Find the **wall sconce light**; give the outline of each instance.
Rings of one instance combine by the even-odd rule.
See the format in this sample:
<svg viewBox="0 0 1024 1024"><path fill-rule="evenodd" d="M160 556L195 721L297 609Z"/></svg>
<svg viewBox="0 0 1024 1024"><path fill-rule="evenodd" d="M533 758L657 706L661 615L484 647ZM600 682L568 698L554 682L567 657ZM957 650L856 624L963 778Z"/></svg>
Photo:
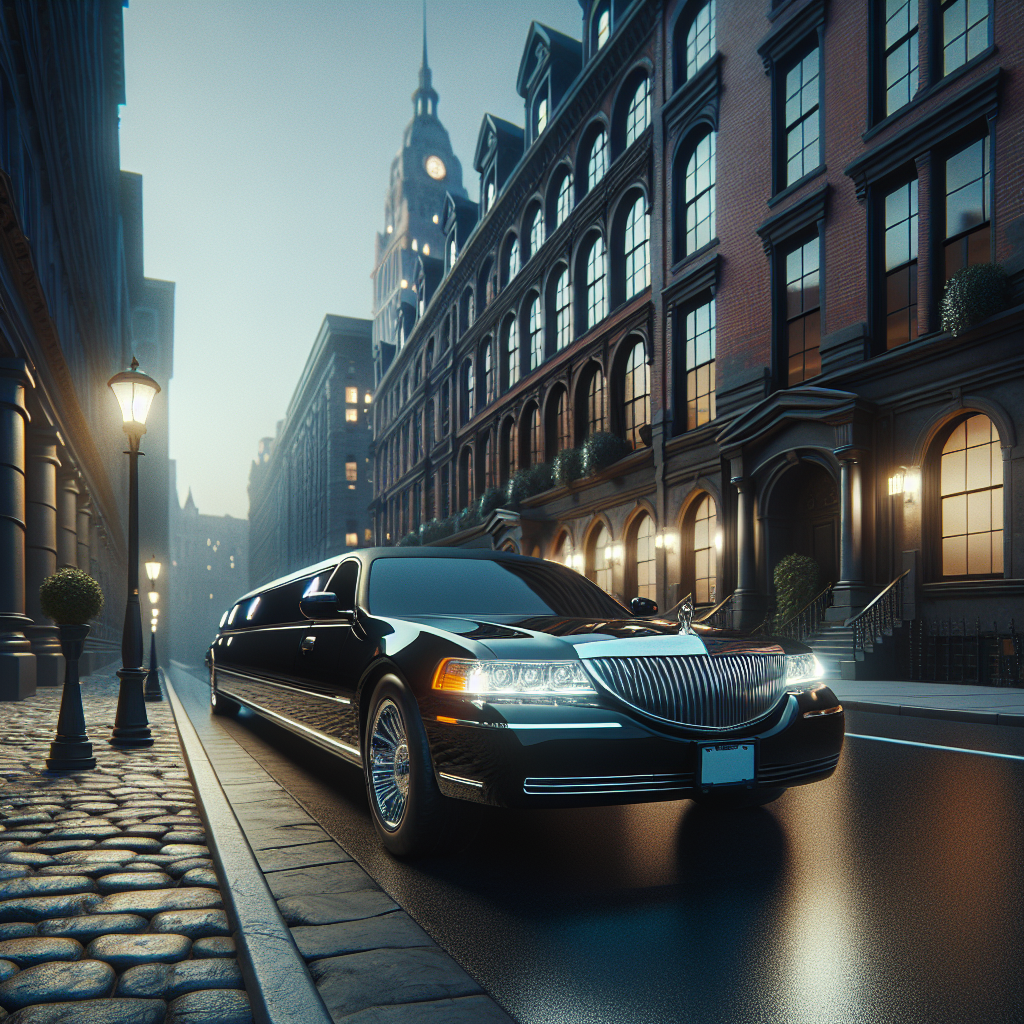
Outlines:
<svg viewBox="0 0 1024 1024"><path fill-rule="evenodd" d="M655 547L658 549L663 549L668 552L676 552L678 544L678 533L671 530L664 530L657 534L655 538Z"/></svg>
<svg viewBox="0 0 1024 1024"><path fill-rule="evenodd" d="M621 563L623 554L623 546L619 543L607 545L604 550L605 558L609 565L613 564Z"/></svg>
<svg viewBox="0 0 1024 1024"><path fill-rule="evenodd" d="M918 465L907 468L903 478L903 490L904 500L906 504L915 504L921 495L921 469Z"/></svg>
<svg viewBox="0 0 1024 1024"><path fill-rule="evenodd" d="M905 467L901 467L899 470L888 478L888 491L890 496L895 496L904 493L905 479Z"/></svg>

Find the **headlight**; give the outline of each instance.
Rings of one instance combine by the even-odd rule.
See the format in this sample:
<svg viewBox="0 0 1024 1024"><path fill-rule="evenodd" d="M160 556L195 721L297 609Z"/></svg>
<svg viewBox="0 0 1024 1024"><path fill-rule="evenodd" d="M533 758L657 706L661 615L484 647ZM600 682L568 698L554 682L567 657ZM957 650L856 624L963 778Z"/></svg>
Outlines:
<svg viewBox="0 0 1024 1024"><path fill-rule="evenodd" d="M596 689L579 662L480 661L453 659L445 659L438 666L433 679L433 689L471 694L532 695L561 695L593 693Z"/></svg>
<svg viewBox="0 0 1024 1024"><path fill-rule="evenodd" d="M824 674L823 667L814 654L786 655L786 685L788 690L793 691L806 689L808 684L812 683L822 678Z"/></svg>

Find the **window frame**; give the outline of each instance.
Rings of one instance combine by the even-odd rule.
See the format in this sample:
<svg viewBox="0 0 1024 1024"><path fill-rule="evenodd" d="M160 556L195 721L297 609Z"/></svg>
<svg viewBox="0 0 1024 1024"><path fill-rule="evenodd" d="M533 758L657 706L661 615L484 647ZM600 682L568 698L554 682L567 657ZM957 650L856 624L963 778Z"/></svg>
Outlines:
<svg viewBox="0 0 1024 1024"><path fill-rule="evenodd" d="M776 250L775 301L773 314L776 338L775 380L780 389L787 390L793 387L799 387L823 372L821 365L821 339L824 334L823 324L824 298L824 236L818 225L812 229L789 236ZM790 318L787 313L787 266L789 256L798 249L803 249L816 239L817 243L818 304L816 308L818 312L818 372L802 379L790 385L788 368L790 358L788 332L790 323L800 319L806 319L813 309L803 310L799 317Z"/></svg>

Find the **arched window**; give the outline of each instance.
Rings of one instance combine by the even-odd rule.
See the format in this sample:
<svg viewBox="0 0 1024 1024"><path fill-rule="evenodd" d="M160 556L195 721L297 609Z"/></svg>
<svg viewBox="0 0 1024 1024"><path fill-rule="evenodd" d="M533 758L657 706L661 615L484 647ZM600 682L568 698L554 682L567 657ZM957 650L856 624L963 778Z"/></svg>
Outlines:
<svg viewBox="0 0 1024 1024"><path fill-rule="evenodd" d="M528 219L527 237L528 241L528 250L526 255L526 259L532 259L538 252L543 242L543 220L541 214L540 206L535 206L532 211Z"/></svg>
<svg viewBox="0 0 1024 1024"><path fill-rule="evenodd" d="M513 315L507 319L505 326L505 340L504 344L505 358L505 384L507 389L518 382L520 374L520 355L518 335L518 324L516 319Z"/></svg>
<svg viewBox="0 0 1024 1024"><path fill-rule="evenodd" d="M692 253L708 243L715 237L716 229L715 217L716 205L715 195L716 177L716 133L710 132L698 141L689 158L686 168L684 197L685 209L685 253Z"/></svg>
<svg viewBox="0 0 1024 1024"><path fill-rule="evenodd" d="M550 559L571 568L573 565L573 559L572 542L568 533L563 530L558 537L552 551Z"/></svg>
<svg viewBox="0 0 1024 1024"><path fill-rule="evenodd" d="M489 210L493 204L495 198L496 188L495 182L492 180L487 183L485 195L485 211Z"/></svg>
<svg viewBox="0 0 1024 1024"><path fill-rule="evenodd" d="M460 336L471 326L475 318L475 305L473 292L471 287L467 287L464 292L460 304Z"/></svg>
<svg viewBox="0 0 1024 1024"><path fill-rule="evenodd" d="M941 571L943 577L1003 575L1003 469L999 436L992 421L986 415L976 414L959 423L951 432L941 451L939 471L939 495L941 506Z"/></svg>
<svg viewBox="0 0 1024 1024"><path fill-rule="evenodd" d="M686 35L686 48L685 59L686 79L691 78L710 58L716 51L716 0L709 0L697 12L694 18L689 24ZM682 56L677 53L677 60Z"/></svg>
<svg viewBox="0 0 1024 1024"><path fill-rule="evenodd" d="M635 450L643 446L640 434L640 427L650 423L650 392L649 375L644 342L640 339L632 348L627 358L623 384L624 435Z"/></svg>
<svg viewBox="0 0 1024 1024"><path fill-rule="evenodd" d="M546 96L539 96L535 105L534 128L534 138L536 138L543 132L546 127L548 119L548 101Z"/></svg>
<svg viewBox="0 0 1024 1024"><path fill-rule="evenodd" d="M646 208L646 199L642 195L633 203L626 218L624 240L626 299L631 299L650 286L649 230L649 215Z"/></svg>
<svg viewBox="0 0 1024 1024"><path fill-rule="evenodd" d="M515 424L513 418L507 417L502 423L499 433L498 452L498 475L500 484L504 485L508 480L516 460L515 443Z"/></svg>
<svg viewBox="0 0 1024 1024"><path fill-rule="evenodd" d="M460 453L459 466L459 476L458 483L459 487L458 498L459 507L464 508L469 506L473 499L473 462L471 446L467 444Z"/></svg>
<svg viewBox="0 0 1024 1024"><path fill-rule="evenodd" d="M484 476L484 489L489 490L495 486L495 477L492 438L490 431L488 431L483 444L482 456Z"/></svg>
<svg viewBox="0 0 1024 1024"><path fill-rule="evenodd" d="M571 425L569 415L569 406L567 393L565 388L559 385L548 401L547 407L546 434L546 445L548 462L552 460L557 452L571 447Z"/></svg>
<svg viewBox="0 0 1024 1024"><path fill-rule="evenodd" d="M604 376L600 369L595 369L588 386L587 397L587 407L586 434L591 434L604 431L606 419L605 400L605 387Z"/></svg>
<svg viewBox="0 0 1024 1024"><path fill-rule="evenodd" d="M528 344L530 356L530 371L536 370L544 360L544 347L542 326L541 303L539 295L535 295L530 303L527 320Z"/></svg>
<svg viewBox="0 0 1024 1024"><path fill-rule="evenodd" d="M540 421L539 408L535 404L530 407L527 420L529 453L529 465L538 465L542 460Z"/></svg>
<svg viewBox="0 0 1024 1024"><path fill-rule="evenodd" d="M586 329L591 329L607 315L606 290L606 273L605 246L603 238L598 236L592 244L588 254L586 265L585 294Z"/></svg>
<svg viewBox="0 0 1024 1024"><path fill-rule="evenodd" d="M573 180L571 172L566 172L561 179L558 188L555 205L554 228L557 229L568 217L572 209L572 192Z"/></svg>
<svg viewBox="0 0 1024 1024"><path fill-rule="evenodd" d="M635 596L656 600L655 543L655 533L654 522L649 514L641 514L635 528L632 554L634 559L635 569L633 583L636 591Z"/></svg>
<svg viewBox="0 0 1024 1024"><path fill-rule="evenodd" d="M432 337L426 345L424 360L424 375L428 376L433 366L434 360L435 343Z"/></svg>
<svg viewBox="0 0 1024 1024"><path fill-rule="evenodd" d="M473 416L474 412L473 402L474 398L474 385L472 360L466 359L462 365L461 396L461 423L466 425Z"/></svg>
<svg viewBox="0 0 1024 1024"><path fill-rule="evenodd" d="M495 397L494 378L492 360L492 352L489 338L483 348L482 356L483 366L483 404L489 404Z"/></svg>
<svg viewBox="0 0 1024 1024"><path fill-rule="evenodd" d="M648 77L644 77L637 87L631 99L626 113L625 130L625 143L628 148L646 129L650 121L650 85Z"/></svg>
<svg viewBox="0 0 1024 1024"><path fill-rule="evenodd" d="M586 576L607 592L611 593L613 585L611 555L610 549L611 543L610 535L603 524L599 524L592 532L588 546L587 555Z"/></svg>
<svg viewBox="0 0 1024 1024"><path fill-rule="evenodd" d="M699 501L693 521L692 546L694 573L694 601L696 605L715 604L717 600L717 509L714 499L710 495L706 495Z"/></svg>
<svg viewBox="0 0 1024 1024"><path fill-rule="evenodd" d="M506 266L506 283L512 280L518 272L520 264L519 259L520 254L518 238L513 238L508 248Z"/></svg>
<svg viewBox="0 0 1024 1024"><path fill-rule="evenodd" d="M554 320L556 349L560 350L566 347L571 341L571 291L569 283L569 272L567 267L562 270L557 279L554 291Z"/></svg>
<svg viewBox="0 0 1024 1024"><path fill-rule="evenodd" d="M450 239L448 245L448 269L450 270L456 261L457 255L457 244L454 235Z"/></svg>
<svg viewBox="0 0 1024 1024"><path fill-rule="evenodd" d="M603 178L607 170L607 133L602 129L595 137L591 145L587 162L587 170L586 191L590 192Z"/></svg>

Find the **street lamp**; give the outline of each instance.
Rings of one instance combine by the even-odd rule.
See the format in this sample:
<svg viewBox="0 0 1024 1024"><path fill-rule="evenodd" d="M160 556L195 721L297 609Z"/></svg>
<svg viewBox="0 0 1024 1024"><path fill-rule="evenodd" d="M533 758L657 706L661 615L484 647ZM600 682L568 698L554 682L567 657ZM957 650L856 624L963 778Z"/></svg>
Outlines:
<svg viewBox="0 0 1024 1024"><path fill-rule="evenodd" d="M157 606L159 595L153 587L160 574L161 564L153 554L145 564L146 573L150 583L149 599L151 606L151 641L149 670L146 675L144 690L145 701L155 702L164 699L160 688L155 645L155 640L159 610Z"/></svg>
<svg viewBox="0 0 1024 1024"><path fill-rule="evenodd" d="M143 683L146 673L142 666L144 654L139 596L138 479L138 460L141 437L146 431L146 421L153 399L161 389L153 379L138 369L138 360L133 356L130 369L113 375L108 384L118 401L122 413L123 429L129 440L129 479L127 600L122 638L122 667L117 673L120 683L117 711L110 743L118 747L147 747L153 744L145 708Z"/></svg>

